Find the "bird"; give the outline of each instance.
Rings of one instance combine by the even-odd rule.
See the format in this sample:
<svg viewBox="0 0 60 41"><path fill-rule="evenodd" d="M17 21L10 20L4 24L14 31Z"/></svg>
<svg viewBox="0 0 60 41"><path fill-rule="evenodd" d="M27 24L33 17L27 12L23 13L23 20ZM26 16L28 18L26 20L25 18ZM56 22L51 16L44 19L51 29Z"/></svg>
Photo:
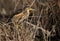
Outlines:
<svg viewBox="0 0 60 41"><path fill-rule="evenodd" d="M30 11L32 11L36 10L30 7L29 7L27 8L23 11L20 13L13 16L12 21L14 24L18 24L29 17L30 13Z"/></svg>

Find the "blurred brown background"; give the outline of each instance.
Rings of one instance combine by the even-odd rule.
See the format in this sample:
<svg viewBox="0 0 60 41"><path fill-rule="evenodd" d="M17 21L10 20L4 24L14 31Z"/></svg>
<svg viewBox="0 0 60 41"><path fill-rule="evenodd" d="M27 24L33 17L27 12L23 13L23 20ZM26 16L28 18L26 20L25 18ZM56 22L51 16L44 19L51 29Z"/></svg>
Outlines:
<svg viewBox="0 0 60 41"><path fill-rule="evenodd" d="M28 7L26 6L30 6L34 0L0 0L0 41L60 41L60 0L35 0L35 2L32 6L31 8L35 9L36 11L30 13L34 13L28 17L25 21L26 21L26 23L24 22L21 23L22 27L23 27L22 30L19 30L19 28L13 27L15 26L11 23L10 22L12 21L8 22L8 20L11 20L14 15L18 14L18 13L23 11ZM49 32L51 32L51 33L49 36L48 33L44 33L40 28L41 27L45 30ZM39 28L39 29L36 28L40 27ZM27 23L28 22L30 23Z"/></svg>

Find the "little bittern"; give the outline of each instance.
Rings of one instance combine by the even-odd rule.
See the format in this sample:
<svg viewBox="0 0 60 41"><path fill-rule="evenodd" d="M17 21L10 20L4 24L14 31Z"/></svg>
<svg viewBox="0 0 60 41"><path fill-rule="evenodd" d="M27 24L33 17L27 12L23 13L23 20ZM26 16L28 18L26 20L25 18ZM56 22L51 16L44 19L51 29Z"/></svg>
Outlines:
<svg viewBox="0 0 60 41"><path fill-rule="evenodd" d="M16 24L17 23L19 23L26 19L27 19L30 14L29 10L30 11L31 11L35 10L31 8L26 8L25 11L22 12L18 14L13 16L12 21L12 22Z"/></svg>

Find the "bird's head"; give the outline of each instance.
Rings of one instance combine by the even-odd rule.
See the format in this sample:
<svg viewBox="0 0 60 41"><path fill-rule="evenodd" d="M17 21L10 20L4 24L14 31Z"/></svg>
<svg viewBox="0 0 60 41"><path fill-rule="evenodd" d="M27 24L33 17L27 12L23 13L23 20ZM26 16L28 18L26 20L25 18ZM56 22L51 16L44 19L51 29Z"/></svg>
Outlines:
<svg viewBox="0 0 60 41"><path fill-rule="evenodd" d="M32 12L36 10L34 9L30 7L31 8L26 8L27 13L31 14L30 13L31 10Z"/></svg>
<svg viewBox="0 0 60 41"><path fill-rule="evenodd" d="M27 8L25 9L29 12L30 11L35 11L35 9L31 8Z"/></svg>

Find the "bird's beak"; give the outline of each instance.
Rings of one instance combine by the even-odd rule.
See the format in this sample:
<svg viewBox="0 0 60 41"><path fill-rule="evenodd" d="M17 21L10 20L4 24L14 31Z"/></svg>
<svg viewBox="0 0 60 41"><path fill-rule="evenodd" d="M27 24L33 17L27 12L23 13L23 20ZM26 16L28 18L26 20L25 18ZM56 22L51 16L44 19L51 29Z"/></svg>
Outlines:
<svg viewBox="0 0 60 41"><path fill-rule="evenodd" d="M27 10L31 11L35 11L35 9L31 8L27 8Z"/></svg>
<svg viewBox="0 0 60 41"><path fill-rule="evenodd" d="M38 11L35 9L30 9L33 11Z"/></svg>
<svg viewBox="0 0 60 41"><path fill-rule="evenodd" d="M36 9L32 9L31 11L36 11Z"/></svg>
<svg viewBox="0 0 60 41"><path fill-rule="evenodd" d="M32 9L32 11L35 11L35 9Z"/></svg>
<svg viewBox="0 0 60 41"><path fill-rule="evenodd" d="M34 11L35 9L30 8L29 10L30 10Z"/></svg>

